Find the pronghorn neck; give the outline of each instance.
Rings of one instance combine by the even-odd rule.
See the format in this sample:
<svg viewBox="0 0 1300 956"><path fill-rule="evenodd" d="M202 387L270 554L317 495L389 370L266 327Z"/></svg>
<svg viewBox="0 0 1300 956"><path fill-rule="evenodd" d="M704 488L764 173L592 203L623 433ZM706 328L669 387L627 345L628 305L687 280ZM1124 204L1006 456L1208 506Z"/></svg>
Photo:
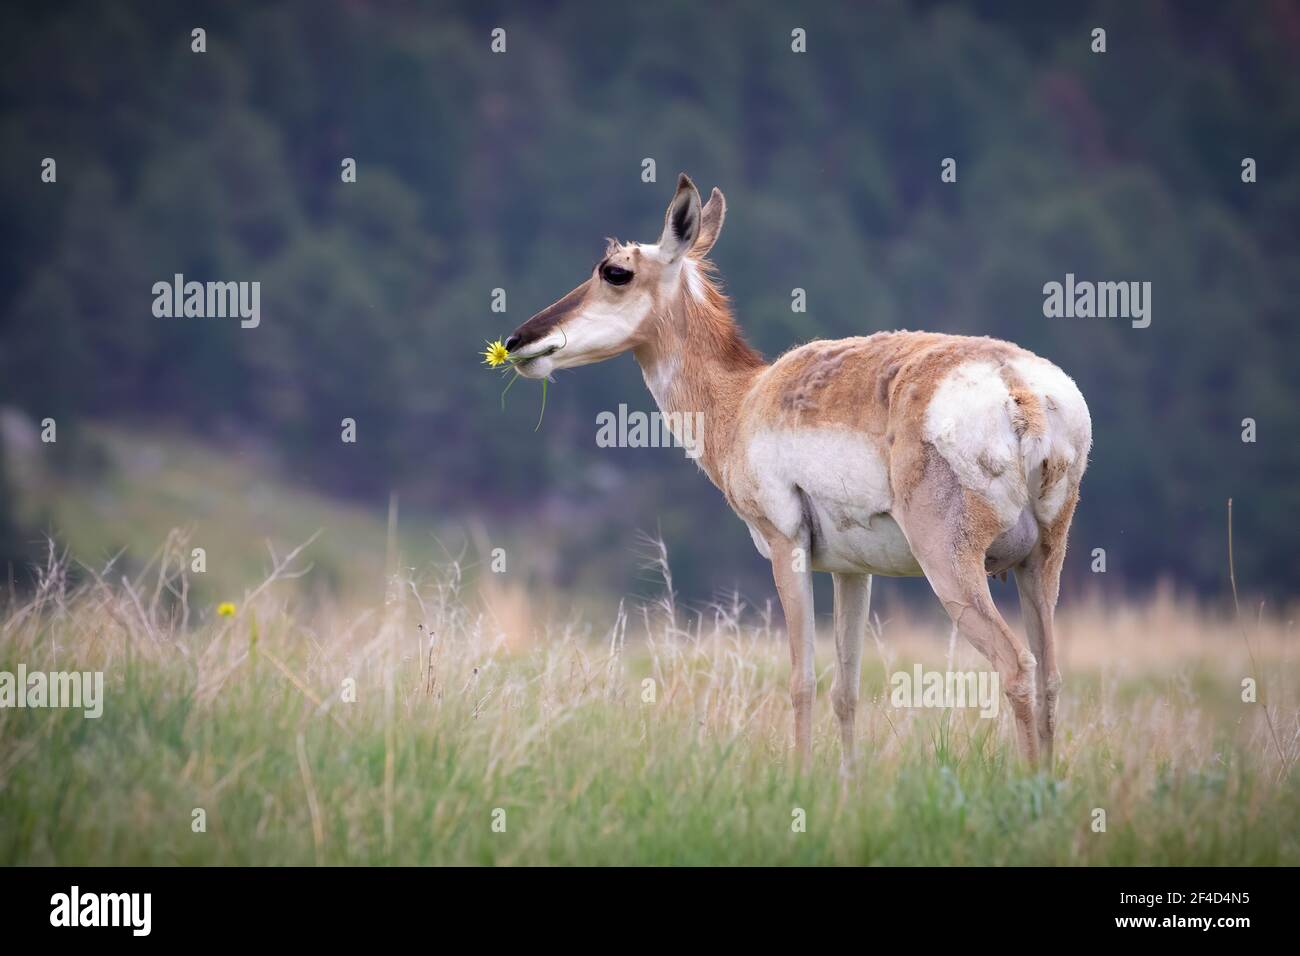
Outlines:
<svg viewBox="0 0 1300 956"><path fill-rule="evenodd" d="M646 382L661 411L667 416L702 414L703 450L698 461L715 485L720 486L721 464L732 448L740 402L765 364L761 356L744 341L726 298L710 278L711 265L704 260L688 259L683 264L682 282L673 300L661 308L648 339L634 351Z"/></svg>

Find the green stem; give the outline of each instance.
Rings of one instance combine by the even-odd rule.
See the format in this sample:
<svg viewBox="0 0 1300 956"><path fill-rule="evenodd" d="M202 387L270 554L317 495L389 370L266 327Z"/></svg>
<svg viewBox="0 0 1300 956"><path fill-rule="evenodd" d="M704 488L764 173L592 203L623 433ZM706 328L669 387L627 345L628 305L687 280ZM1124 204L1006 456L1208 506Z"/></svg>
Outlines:
<svg viewBox="0 0 1300 956"><path fill-rule="evenodd" d="M506 394L520 376L517 370L514 370L514 374L501 394L501 408L503 413L505 409L505 398Z"/></svg>
<svg viewBox="0 0 1300 956"><path fill-rule="evenodd" d="M541 411L537 425L534 430L535 432L539 429L543 419L546 405L548 378L542 378L542 404Z"/></svg>

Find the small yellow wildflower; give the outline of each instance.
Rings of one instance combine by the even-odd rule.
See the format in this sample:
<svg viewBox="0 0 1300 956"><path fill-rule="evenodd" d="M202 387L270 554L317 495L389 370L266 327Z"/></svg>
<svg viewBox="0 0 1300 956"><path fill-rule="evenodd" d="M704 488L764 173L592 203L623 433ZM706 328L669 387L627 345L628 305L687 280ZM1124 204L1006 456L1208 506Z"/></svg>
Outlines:
<svg viewBox="0 0 1300 956"><path fill-rule="evenodd" d="M223 602L218 605L217 612L220 617L228 618L234 616L236 612L236 606L230 602Z"/></svg>
<svg viewBox="0 0 1300 956"><path fill-rule="evenodd" d="M499 338L493 342L488 342L486 348L483 353L484 363L494 368L506 362L509 358L509 353Z"/></svg>
<svg viewBox="0 0 1300 956"><path fill-rule="evenodd" d="M521 377L519 370L509 352L500 339L490 342L486 342L486 348L482 353L484 360L483 364L493 368L509 363L514 374L511 377L501 395L502 410L504 411L505 399L506 394L517 379ZM535 432L540 426L546 405L548 379L543 378L541 382L542 390L542 409ZM543 355L549 355L558 348L552 348Z"/></svg>

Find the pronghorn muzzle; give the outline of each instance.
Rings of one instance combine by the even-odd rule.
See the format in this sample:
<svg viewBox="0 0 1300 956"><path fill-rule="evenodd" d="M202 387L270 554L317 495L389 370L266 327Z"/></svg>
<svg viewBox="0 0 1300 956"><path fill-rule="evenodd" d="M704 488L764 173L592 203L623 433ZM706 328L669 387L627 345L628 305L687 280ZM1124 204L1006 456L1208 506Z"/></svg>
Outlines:
<svg viewBox="0 0 1300 956"><path fill-rule="evenodd" d="M506 340L504 344L509 352L514 353L543 338L557 327L570 315L579 309L586 295L590 279L559 300L536 314L519 326Z"/></svg>

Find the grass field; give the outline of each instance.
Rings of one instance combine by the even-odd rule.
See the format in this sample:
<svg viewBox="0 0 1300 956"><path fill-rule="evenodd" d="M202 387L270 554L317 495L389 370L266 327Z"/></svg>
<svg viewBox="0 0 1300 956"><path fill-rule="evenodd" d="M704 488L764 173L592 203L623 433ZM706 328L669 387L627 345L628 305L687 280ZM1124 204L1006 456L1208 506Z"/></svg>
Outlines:
<svg viewBox="0 0 1300 956"><path fill-rule="evenodd" d="M202 546L206 553L206 572L188 576L192 597L213 602L240 592L249 580L259 580L269 566L268 542L284 550L327 528L312 547L312 586L333 593L370 593L383 582L387 534L381 500L368 509L299 486L256 452L240 448L224 448L171 434L148 434L119 427L86 425L82 437L83 454L100 462L98 468L53 469L38 455L12 456L10 480L17 492L17 511L26 526L54 537L77 562L101 569L112 560L115 581L123 572L134 576L153 559L174 529L182 527L191 546ZM426 521L404 514L395 543L413 563L446 556L434 538L435 529L457 553L462 543L455 535Z"/></svg>
<svg viewBox="0 0 1300 956"><path fill-rule="evenodd" d="M887 675L919 661L933 667L981 668L975 653L930 624L895 616L869 637L859 718L860 766L854 779L840 780L838 736L828 700L831 653L820 648L814 765L801 775L791 764L787 650L778 623L736 606L689 616L666 601L597 621L579 612L536 620L528 595L495 585L490 574L471 587L449 566L423 580L395 576L371 605L301 600L301 581L272 580L225 619L197 606L182 629L180 605L152 567L132 584L69 583L54 564L36 594L7 607L0 636L0 669L104 671L106 705L99 720L72 710L0 708L0 864L1300 864L1300 782L1296 773L1299 671L1293 623L1265 618L1247 623L1258 672L1233 618L1164 597L1136 606L1067 606L1059 618L1065 677L1055 773L1031 773L1017 765L1008 714L982 721L971 711L895 708L889 701ZM1241 681L1257 676L1260 703L1242 703ZM1106 832L1093 831L1096 808L1106 811Z"/></svg>

